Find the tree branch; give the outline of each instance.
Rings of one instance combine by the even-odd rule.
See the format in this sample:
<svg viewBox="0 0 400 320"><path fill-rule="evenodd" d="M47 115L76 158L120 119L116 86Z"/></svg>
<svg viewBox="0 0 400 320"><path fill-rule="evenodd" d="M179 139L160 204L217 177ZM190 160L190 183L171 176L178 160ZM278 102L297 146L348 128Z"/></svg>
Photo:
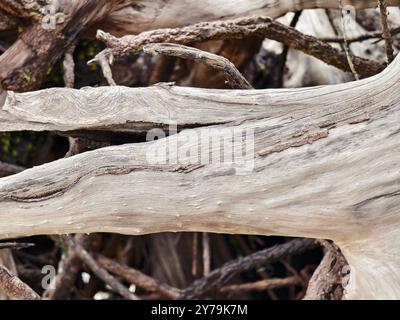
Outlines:
<svg viewBox="0 0 400 320"><path fill-rule="evenodd" d="M326 252L319 266L318 266L309 282L308 288L304 300L341 300L343 295L342 276L343 267L347 264L345 259L338 249L332 244L326 241L322 241Z"/></svg>
<svg viewBox="0 0 400 320"><path fill-rule="evenodd" d="M21 172L25 170L23 167L11 164L5 163L0 161L0 177L3 177Z"/></svg>
<svg viewBox="0 0 400 320"><path fill-rule="evenodd" d="M96 275L107 284L116 292L126 299L129 300L140 300L136 295L132 293L116 279L97 263L95 259L90 255L90 253L79 244L70 240L70 245L73 249L78 257L82 260L84 264L88 266L91 270Z"/></svg>
<svg viewBox="0 0 400 320"><path fill-rule="evenodd" d="M239 39L252 35L257 35L281 42L290 48L302 51L342 70L349 72L351 71L346 54L313 36L306 35L289 26L286 26L268 17L248 17L232 20L209 22L205 22L186 27L173 29L162 29L145 32L136 36L125 36L121 38L117 38L100 30L97 32L97 38L105 43L108 47L89 62L98 61L99 56L113 57L118 58L141 51L146 44L168 42L187 45L196 42L234 38ZM367 77L378 73L384 69L383 65L377 62L358 57L352 56L354 67L359 74L363 77Z"/></svg>
<svg viewBox="0 0 400 320"><path fill-rule="evenodd" d="M101 28L116 35L135 34L152 29L183 26L202 21L208 21L263 14L267 16L278 17L288 12L314 8L338 8L337 0L302 1L286 0L274 1L270 0L256 1L230 0L213 0L213 10L204 10L204 2L189 0L155 0L141 1L141 6L135 6L138 0L111 0L105 1L84 0L86 1L72 0L58 3L55 15L49 17L49 21L41 19L22 34L16 43L7 50L0 58L0 82L4 89L18 91L26 91L39 89L46 77L48 72L62 56L66 49L78 36L91 36L94 30ZM376 0L347 0L342 3L354 5L358 9L376 7ZM54 20L56 24L54 29L45 30L43 26ZM400 0L389 0L387 5L400 5ZM14 24L1 21L0 27L8 28ZM14 11L13 15L20 16L20 10ZM17 2L10 0L1 0L2 3Z"/></svg>
<svg viewBox="0 0 400 320"><path fill-rule="evenodd" d="M378 39L383 37L381 31L377 32L373 32L367 33L366 34L351 38L348 38L347 41L349 43L360 42L372 39ZM327 37L325 38L319 38L319 40L327 42L338 43L343 43L345 38L341 37ZM391 35L392 36L396 35L400 33L400 27L397 27L389 30Z"/></svg>
<svg viewBox="0 0 400 320"><path fill-rule="evenodd" d="M221 292L225 292L233 294L238 293L245 291L265 291L271 289L279 288L299 284L300 280L297 276L292 276L285 278L279 278L265 279L251 283L247 283L234 285L225 286L220 289Z"/></svg>
<svg viewBox="0 0 400 320"><path fill-rule="evenodd" d="M388 11L387 13L386 1L384 0L379 0L379 6L381 19L381 23L383 31L383 37L385 41L386 52L387 56L388 63L390 63L394 60L393 41L391 35L391 31L390 31L387 19Z"/></svg>
<svg viewBox="0 0 400 320"><path fill-rule="evenodd" d="M272 263L278 261L283 258L295 254L300 254L303 252L316 247L315 241L311 239L296 239L281 245L277 245L252 254L246 257L234 260L227 263L220 268L214 270L207 276L197 280L187 288L183 290L180 296L180 299L197 299L203 297L206 293L217 289L221 289L233 278L242 272L250 270L259 267L268 263Z"/></svg>
<svg viewBox="0 0 400 320"><path fill-rule="evenodd" d="M27 243L11 242L4 242L6 243L0 242L0 250L7 249L12 249L17 250L31 247L35 245L36 244L31 243Z"/></svg>
<svg viewBox="0 0 400 320"><path fill-rule="evenodd" d="M180 290L176 288L171 287L165 284L160 284L154 279L133 268L126 266L120 264L112 260L100 255L96 255L96 259L100 266L112 273L122 278L130 283L142 288L151 293L157 292L163 297L171 299L176 299L179 295Z"/></svg>
<svg viewBox="0 0 400 320"><path fill-rule="evenodd" d="M4 267L0 264L0 291L7 295L10 298L20 300L39 300L40 296L35 292L26 284L17 277L12 274Z"/></svg>
<svg viewBox="0 0 400 320"><path fill-rule="evenodd" d="M198 49L176 44L166 43L156 43L143 46L143 52L151 54L159 54L187 59L198 60L203 62L213 68L221 70L224 72L228 84L235 89L252 89L252 87L249 83L231 62L225 58L222 57L215 54L209 53Z"/></svg>
<svg viewBox="0 0 400 320"><path fill-rule="evenodd" d="M101 17L110 5L108 1L89 0L79 1L74 0L67 2L62 12L56 12L48 22L40 21L27 28L19 37L17 41L3 54L0 57L0 83L1 87L19 92L33 90L39 88L53 66L63 55L66 49L74 42L78 35L88 24Z"/></svg>

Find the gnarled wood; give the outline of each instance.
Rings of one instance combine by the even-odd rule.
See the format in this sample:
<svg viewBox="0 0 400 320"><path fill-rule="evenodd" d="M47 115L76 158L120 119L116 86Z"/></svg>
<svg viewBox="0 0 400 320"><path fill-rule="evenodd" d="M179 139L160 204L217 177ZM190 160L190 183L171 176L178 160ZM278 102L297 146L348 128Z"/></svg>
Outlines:
<svg viewBox="0 0 400 320"><path fill-rule="evenodd" d="M115 35L121 36L128 34L136 34L144 31L158 28L177 27L191 24L203 21L208 21L224 19L231 19L237 17L255 15L263 15L275 18L281 16L290 11L298 11L306 9L321 8L339 9L339 1L335 0L241 0L137 0L126 0L118 6L117 5L103 21L95 25L93 30L102 29ZM374 8L377 4L377 0L344 0L342 5L351 5L358 9L369 8ZM400 0L391 0L386 2L388 6L400 4Z"/></svg>
<svg viewBox="0 0 400 320"><path fill-rule="evenodd" d="M290 11L298 11L306 9L323 8L339 9L339 2L335 0L254 0L203 0L199 1L193 0L110 0L107 14L103 17L103 10L98 12L99 21L90 27L92 34L99 28L118 36L129 34L136 34L150 29L183 26L202 21L208 21L260 14L272 17L279 17ZM24 17L29 16L29 12L19 4L10 7L8 3L17 1L0 0L0 9L9 8L5 13L10 17ZM377 0L344 0L342 5L351 5L358 9L373 8L377 6ZM76 3L80 0L57 3L57 11L64 11L67 2ZM400 5L400 0L390 0L385 2L389 6ZM12 8L18 6L18 10Z"/></svg>
<svg viewBox="0 0 400 320"><path fill-rule="evenodd" d="M0 56L0 86L9 89L17 91L27 91L39 88L50 72L52 67L62 56L65 51L73 42L81 31L90 23L104 16L106 11L110 9L111 3L104 0L83 0L81 1L73 0L67 2L60 8L54 7L53 17L49 17L49 21L41 20L29 27L20 35L18 39L5 53Z"/></svg>
<svg viewBox="0 0 400 320"><path fill-rule="evenodd" d="M178 118L185 106L193 108L194 118L219 110L229 110L233 113L248 111L236 122L184 131L164 139L146 143L105 148L49 163L0 180L0 239L38 234L53 234L97 231L139 234L169 231L194 231L295 236L332 239L340 246L352 269L350 282L346 290L349 298L400 298L400 257L396 244L400 239L399 195L400 127L400 55L382 74L361 81L344 84L292 90L213 90L167 87L130 89L149 93L144 100L140 95L133 101L133 110L164 110L163 114ZM241 149L234 149L234 163L203 160L198 157L200 147L202 156L218 154L222 147L199 138L200 133L210 134L214 142L231 138L231 130L243 130L242 143L251 145L254 129L254 151L240 158ZM102 96L101 104L106 105L124 88L113 87L76 91L69 89L52 89L51 100L61 102L69 94L80 96L98 90L94 100ZM31 95L44 92L16 95L16 106ZM142 111L138 118L148 122L151 116ZM54 128L53 124L41 123L42 127ZM69 114L69 121L80 118ZM84 104L79 103L81 112L85 112ZM174 156L176 144L178 157Z"/></svg>
<svg viewBox="0 0 400 320"><path fill-rule="evenodd" d="M251 36L257 36L264 37L281 42L290 48L302 51L338 68L348 72L351 71L346 54L328 44L312 36L305 35L294 28L283 24L268 17L248 17L231 20L211 22L204 22L182 28L172 29L162 29L145 32L135 36L130 35L118 38L99 30L96 37L104 42L109 48L101 52L90 62L99 61L101 57L107 56L111 61L116 57L124 56L136 53L143 49L143 46L150 43L155 43L168 42L182 44L189 44L194 42L221 39L240 39ZM358 73L365 77L377 74L384 69L383 65L375 61L362 58L356 56L352 56L352 62Z"/></svg>
<svg viewBox="0 0 400 320"><path fill-rule="evenodd" d="M43 28L43 23L42 19L24 32L15 44L8 49L0 58L0 83L3 88L16 91L26 91L38 89L46 78L48 72L52 67L62 56L66 49L78 36L92 35L99 28L119 36L138 33L158 28L179 27L203 21L208 21L260 14L275 18L288 12L311 8L339 8L338 1L334 0L303 1L287 0L201 0L121 0L100 1L86 0L60 1L54 9L56 14L46 19L53 19L56 23L54 28L49 30ZM349 4L359 8L368 8L376 6L376 1L370 0L345 0L343 5ZM387 1L387 5L400 5L400 0ZM2 0L0 4L10 2ZM49 26L45 19L44 25ZM16 15L20 14L15 10Z"/></svg>

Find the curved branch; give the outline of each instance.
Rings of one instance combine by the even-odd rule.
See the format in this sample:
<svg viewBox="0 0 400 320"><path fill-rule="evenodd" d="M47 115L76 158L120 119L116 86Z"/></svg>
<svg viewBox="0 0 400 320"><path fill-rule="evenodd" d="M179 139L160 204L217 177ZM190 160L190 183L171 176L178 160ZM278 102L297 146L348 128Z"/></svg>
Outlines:
<svg viewBox="0 0 400 320"><path fill-rule="evenodd" d="M56 14L49 19L56 22L55 27L49 30L42 25L48 26L48 21L39 21L23 33L15 44L8 49L0 58L0 83L3 88L16 91L28 91L40 88L48 72L62 56L66 49L79 35L83 37L93 35L94 31L100 28L119 36L138 33L158 28L180 27L199 22L233 18L252 15L265 15L275 18L288 12L314 8L338 8L338 0L299 1L291 0L260 0L256 1L238 0L141 0L138 5L137 0L112 0L106 1L82 0L73 0L60 3ZM359 8L369 8L377 6L375 0L345 0L343 5L349 4ZM400 0L387 1L387 5L400 5ZM0 23L0 27L8 28L8 24ZM15 2L8 0L2 0L0 3ZM377 71L368 74L377 73Z"/></svg>
<svg viewBox="0 0 400 320"><path fill-rule="evenodd" d="M314 239L296 239L289 242L262 250L245 257L236 259L225 264L221 267L212 271L209 275L195 281L188 287L181 292L180 299L199 299L209 292L224 287L229 281L240 273L272 263L276 262L285 257L293 255L300 254L317 246Z"/></svg>
<svg viewBox="0 0 400 320"><path fill-rule="evenodd" d="M227 80L231 87L235 89L252 89L252 87L249 83L231 62L225 58L221 56L207 52L198 49L180 45L168 43L155 43L144 46L143 51L150 54L159 54L176 57L201 61L213 68L218 69L223 71Z"/></svg>
<svg viewBox="0 0 400 320"><path fill-rule="evenodd" d="M269 17L248 17L232 20L209 22L205 22L181 28L154 30L142 33L136 36L125 36L121 38L117 38L100 30L97 32L97 38L105 43L109 47L100 53L90 62L97 61L104 55L108 57L121 57L141 51L146 44L168 42L182 44L187 44L211 40L217 40L233 38L240 39L253 35L261 36L281 42L290 48L302 51L342 70L349 72L351 71L346 54L315 37L304 34L292 27L283 25ZM364 77L367 77L379 73L384 69L384 65L374 61L354 56L353 55L352 60L357 72Z"/></svg>
<svg viewBox="0 0 400 320"><path fill-rule="evenodd" d="M274 18L282 16L288 12L319 8L338 9L339 5L337 0L266 0L251 1L247 0L153 0L145 0L140 2L140 6L132 6L132 0L125 0L124 4L120 4L110 11L104 20L93 26L92 30L103 29L113 34L120 36L128 34L137 34L149 30L159 28L179 27L203 21L208 21L230 19L246 16L257 15L262 15L269 16ZM375 8L377 4L377 0L343 0L343 5L353 5L356 9ZM400 5L400 0L386 0L388 6Z"/></svg>

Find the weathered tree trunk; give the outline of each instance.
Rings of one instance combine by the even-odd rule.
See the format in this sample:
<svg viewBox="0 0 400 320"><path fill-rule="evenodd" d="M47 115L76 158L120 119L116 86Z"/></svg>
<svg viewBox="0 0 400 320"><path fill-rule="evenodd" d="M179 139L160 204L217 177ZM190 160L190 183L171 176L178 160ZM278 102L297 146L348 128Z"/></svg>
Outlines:
<svg viewBox="0 0 400 320"><path fill-rule="evenodd" d="M0 239L38 234L54 234L104 231L131 234L141 234L170 231L196 231L309 237L332 239L340 246L352 269L350 283L346 289L348 298L400 298L400 257L396 244L399 240L399 216L400 106L400 55L384 72L371 78L345 84L290 90L209 90L166 86L132 89L117 87L79 90L54 89L22 94L9 94L2 108L1 130L71 130L89 127L120 130L123 115L130 130L142 130L142 125L163 127L171 120L177 119L179 125L210 126L185 131L153 142L104 148L40 166L0 180ZM251 146L242 158L241 150L235 147L233 161L206 161L198 156L213 156L221 151L223 142L231 139L233 130L241 136L239 145ZM222 143L210 145L200 134L210 134L212 139ZM61 107L66 112L62 118L56 116Z"/></svg>

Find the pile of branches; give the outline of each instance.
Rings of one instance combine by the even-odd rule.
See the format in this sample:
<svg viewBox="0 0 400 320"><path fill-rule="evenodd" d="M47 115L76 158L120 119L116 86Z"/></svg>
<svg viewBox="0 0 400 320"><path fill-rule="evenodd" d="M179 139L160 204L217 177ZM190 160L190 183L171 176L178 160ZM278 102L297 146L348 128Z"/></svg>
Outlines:
<svg viewBox="0 0 400 320"><path fill-rule="evenodd" d="M274 19L285 13L278 10L268 15L243 16L239 13L232 19L215 20L219 13L205 17L211 20L191 24L183 18L179 26L159 24L162 28L125 25L112 18L129 11L120 4L116 10L114 1L79 1L57 9L49 18L44 1L22 1L0 0L0 81L2 89L22 92L57 86L73 88L101 85L149 86L161 82L174 82L180 85L214 88L229 88L242 89L287 87L297 69L289 69L291 60L298 67L310 55L314 64L318 59L340 71L340 81L350 81L371 76L380 72L392 61L399 46L400 27L389 23L385 1L375 1L380 10L359 10L354 22L364 33L350 36L334 21L343 21L343 10L327 9L318 12L330 21L334 35L314 35L299 31L298 25L306 12L301 10L280 20ZM334 243L325 240L198 233L167 233L147 236L125 236L110 234L40 236L0 242L0 293L4 299L189 299L212 298L311 299L342 299L346 279L346 261ZM2 177L18 173L29 167L110 145L143 141L143 137L118 135L100 139L92 134L70 134L40 133L40 139L13 134L2 137L0 172ZM317 84L315 75L304 75L298 85ZM362 45L367 53L362 57L353 53L353 44ZM42 22L54 19L55 28L45 29ZM9 144L16 138L16 154L11 154ZM29 157L23 156L25 146L29 145ZM320 72L331 72L324 64ZM277 44L269 40L280 42L277 50L271 49ZM380 51L380 57L371 56ZM368 0L366 6L373 7Z"/></svg>

